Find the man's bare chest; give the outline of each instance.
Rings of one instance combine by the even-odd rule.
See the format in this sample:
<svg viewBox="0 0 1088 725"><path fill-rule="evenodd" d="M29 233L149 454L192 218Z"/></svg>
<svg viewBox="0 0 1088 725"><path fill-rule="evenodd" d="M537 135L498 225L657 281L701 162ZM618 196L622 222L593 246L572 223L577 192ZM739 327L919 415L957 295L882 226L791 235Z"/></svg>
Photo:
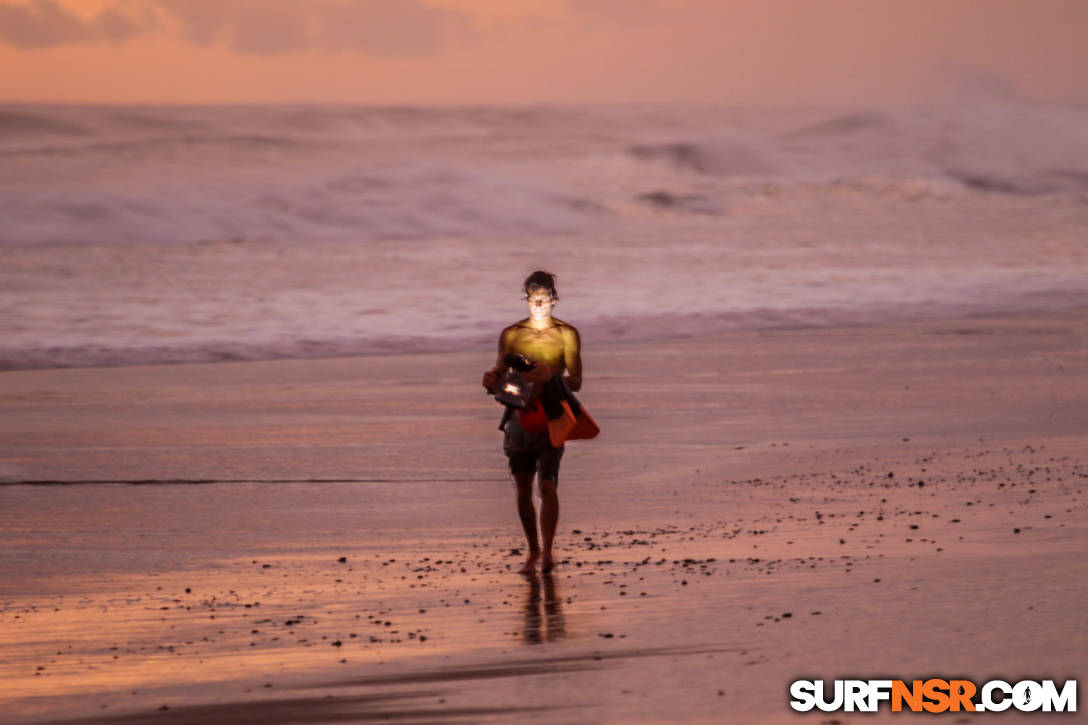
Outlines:
<svg viewBox="0 0 1088 725"><path fill-rule="evenodd" d="M539 331L526 328L518 328L511 341L511 347L512 351L521 353L533 360L547 363L554 367L560 366L564 358L564 342L561 333L555 327Z"/></svg>

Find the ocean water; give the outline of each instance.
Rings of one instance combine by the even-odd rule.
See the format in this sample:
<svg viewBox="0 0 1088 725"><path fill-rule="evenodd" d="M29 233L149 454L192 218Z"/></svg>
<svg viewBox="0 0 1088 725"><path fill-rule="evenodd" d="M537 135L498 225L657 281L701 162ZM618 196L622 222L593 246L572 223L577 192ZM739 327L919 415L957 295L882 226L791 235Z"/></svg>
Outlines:
<svg viewBox="0 0 1088 725"><path fill-rule="evenodd" d="M558 273L561 300L554 314L577 325L589 340L651 339L724 330L867 324L896 320L1051 309L1088 303L1088 108L990 94L900 108L743 109L665 106L585 107L437 107L257 106L185 107L0 105L0 369L453 350L493 345L500 327L525 315L519 283L537 267Z"/></svg>

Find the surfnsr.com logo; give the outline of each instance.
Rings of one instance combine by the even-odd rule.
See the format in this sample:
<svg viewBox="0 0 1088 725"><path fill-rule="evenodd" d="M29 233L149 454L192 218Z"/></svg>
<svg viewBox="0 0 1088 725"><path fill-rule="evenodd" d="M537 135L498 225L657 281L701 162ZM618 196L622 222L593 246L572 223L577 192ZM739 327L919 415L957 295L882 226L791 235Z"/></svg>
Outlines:
<svg viewBox="0 0 1088 725"><path fill-rule="evenodd" d="M797 680L790 685L790 706L797 711L806 712L816 708L822 711L875 712L886 702L893 713L905 711L934 713L957 712L999 712L1012 708L1024 712L1076 712L1077 680L1068 680L1059 688L1053 680L1024 680L1013 684L1000 680L992 680L979 686L968 680L930 678L923 680L856 680L836 680L827 684L822 680Z"/></svg>

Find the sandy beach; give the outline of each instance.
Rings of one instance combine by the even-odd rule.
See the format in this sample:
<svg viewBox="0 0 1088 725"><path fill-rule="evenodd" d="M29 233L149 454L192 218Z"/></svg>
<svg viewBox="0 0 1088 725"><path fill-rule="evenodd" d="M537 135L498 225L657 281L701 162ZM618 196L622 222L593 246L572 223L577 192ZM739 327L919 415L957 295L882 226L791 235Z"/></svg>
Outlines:
<svg viewBox="0 0 1088 725"><path fill-rule="evenodd" d="M590 0L511 2L468 0L0 0L0 183L0 725L307 725L351 723L573 725L856 725L891 722L1088 722L1074 689L1088 676L1088 342L1088 1ZM528 535L528 450L514 456L514 482L498 425L504 409L481 385L500 350L564 372L601 434L567 442L558 475L544 446L536 499L541 545ZM553 431L562 387L538 375ZM549 422L520 417L530 434Z"/></svg>
<svg viewBox="0 0 1088 725"><path fill-rule="evenodd" d="M451 722L664 723L878 722L920 719L909 714L793 713L788 706L788 683L803 678L1083 679L1088 672L1088 498L1088 308L1057 312L826 329L743 332L642 343L585 344L584 402L604 430L598 440L569 443L560 474L559 566L551 578L517 576L523 548L497 425L500 409L477 384L492 352L0 372L0 710L4 722L186 723ZM1006 723L1040 717L1008 712Z"/></svg>

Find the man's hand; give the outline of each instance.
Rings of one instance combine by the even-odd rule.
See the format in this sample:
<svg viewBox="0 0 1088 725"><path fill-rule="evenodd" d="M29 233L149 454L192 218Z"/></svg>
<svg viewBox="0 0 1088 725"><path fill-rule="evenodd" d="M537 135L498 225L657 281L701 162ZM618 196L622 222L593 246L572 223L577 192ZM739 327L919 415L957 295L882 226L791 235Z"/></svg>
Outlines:
<svg viewBox="0 0 1088 725"><path fill-rule="evenodd" d="M501 375L503 371L496 367L484 373L482 381L482 385L489 391L493 390L498 384Z"/></svg>

